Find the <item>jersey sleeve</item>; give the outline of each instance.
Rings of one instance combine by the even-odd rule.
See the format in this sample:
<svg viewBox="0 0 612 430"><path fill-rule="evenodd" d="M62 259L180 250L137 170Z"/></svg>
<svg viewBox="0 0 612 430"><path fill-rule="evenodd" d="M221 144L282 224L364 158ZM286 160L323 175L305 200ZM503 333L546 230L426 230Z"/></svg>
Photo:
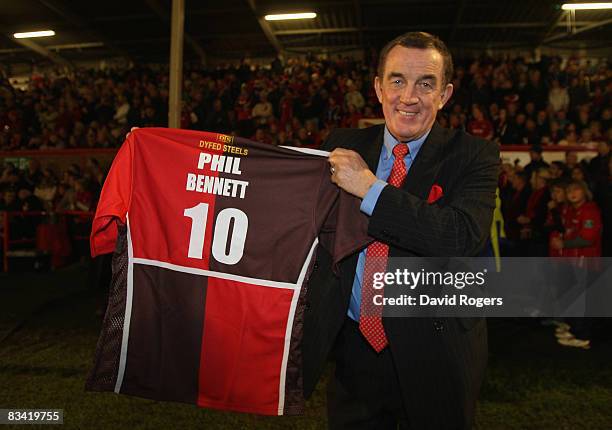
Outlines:
<svg viewBox="0 0 612 430"><path fill-rule="evenodd" d="M129 206L132 191L133 151L133 145L135 132L132 132L118 152L113 162L101 192L95 215L93 220L90 241L90 249L92 257L113 252L117 238L117 221L126 222L126 216Z"/></svg>
<svg viewBox="0 0 612 430"><path fill-rule="evenodd" d="M333 270L337 273L338 269L338 264L342 259L363 248L374 240L367 235L367 216L360 211L360 199L342 190L331 182L329 175L325 169L320 188L317 208L319 239L321 245L332 255L334 264Z"/></svg>

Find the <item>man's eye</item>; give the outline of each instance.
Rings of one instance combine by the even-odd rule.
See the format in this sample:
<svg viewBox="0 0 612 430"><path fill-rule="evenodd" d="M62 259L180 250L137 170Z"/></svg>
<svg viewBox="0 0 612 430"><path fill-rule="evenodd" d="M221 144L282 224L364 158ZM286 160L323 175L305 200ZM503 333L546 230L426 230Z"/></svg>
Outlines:
<svg viewBox="0 0 612 430"><path fill-rule="evenodd" d="M397 80L393 80L392 83L393 85L398 86L402 84L400 83L402 83L400 79L395 79Z"/></svg>
<svg viewBox="0 0 612 430"><path fill-rule="evenodd" d="M429 89L433 88L432 87L431 83L427 82L421 82L421 86L424 88Z"/></svg>

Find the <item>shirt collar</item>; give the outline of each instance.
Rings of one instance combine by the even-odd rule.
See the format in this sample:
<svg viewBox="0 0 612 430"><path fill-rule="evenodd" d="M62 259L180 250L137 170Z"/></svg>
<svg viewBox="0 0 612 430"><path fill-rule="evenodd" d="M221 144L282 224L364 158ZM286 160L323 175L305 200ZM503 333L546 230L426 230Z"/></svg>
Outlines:
<svg viewBox="0 0 612 430"><path fill-rule="evenodd" d="M386 125L385 124L384 135L384 143L383 147L382 154L383 159L387 160L391 157L393 148L400 142L391 134ZM417 139L407 142L409 148L409 152L410 156L414 159L423 144L427 138L431 130L430 128L424 135Z"/></svg>

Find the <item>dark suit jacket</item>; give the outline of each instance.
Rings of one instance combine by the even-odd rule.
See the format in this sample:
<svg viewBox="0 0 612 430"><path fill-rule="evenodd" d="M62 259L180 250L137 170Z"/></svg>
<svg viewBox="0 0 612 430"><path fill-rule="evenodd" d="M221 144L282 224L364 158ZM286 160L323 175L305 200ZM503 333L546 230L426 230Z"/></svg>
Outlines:
<svg viewBox="0 0 612 430"><path fill-rule="evenodd" d="M499 168L499 149L497 145L456 130L447 130L435 124L413 163L402 188L385 187L369 220L368 235L390 245L389 257L426 256L472 256L478 254L488 236L492 219ZM382 318L400 382L409 419L416 429L457 429L470 428L475 406L487 361L486 323L483 319ZM341 262L339 278L332 273L330 255L323 249L319 249L308 285L307 300L304 323L303 356L305 396L310 396L324 368L338 333L346 317L358 255L354 254ZM363 157L371 170L375 173L383 141L384 125L363 129L338 129L330 134L324 149L329 150L339 147L355 150ZM444 195L436 203L428 204L427 197L434 183L442 187Z"/></svg>

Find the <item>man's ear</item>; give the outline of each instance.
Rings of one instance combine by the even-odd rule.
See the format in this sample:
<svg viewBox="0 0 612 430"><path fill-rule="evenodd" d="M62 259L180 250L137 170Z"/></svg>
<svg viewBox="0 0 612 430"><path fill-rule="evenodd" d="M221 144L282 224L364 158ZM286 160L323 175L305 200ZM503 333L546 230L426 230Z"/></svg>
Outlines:
<svg viewBox="0 0 612 430"><path fill-rule="evenodd" d="M442 109L442 107L449 101L452 96L454 88L452 84L448 83L442 93L440 102L439 107L438 109Z"/></svg>
<svg viewBox="0 0 612 430"><path fill-rule="evenodd" d="M381 86L382 84L378 76L376 76L374 81L374 85L377 97L380 103L382 104L382 88Z"/></svg>

